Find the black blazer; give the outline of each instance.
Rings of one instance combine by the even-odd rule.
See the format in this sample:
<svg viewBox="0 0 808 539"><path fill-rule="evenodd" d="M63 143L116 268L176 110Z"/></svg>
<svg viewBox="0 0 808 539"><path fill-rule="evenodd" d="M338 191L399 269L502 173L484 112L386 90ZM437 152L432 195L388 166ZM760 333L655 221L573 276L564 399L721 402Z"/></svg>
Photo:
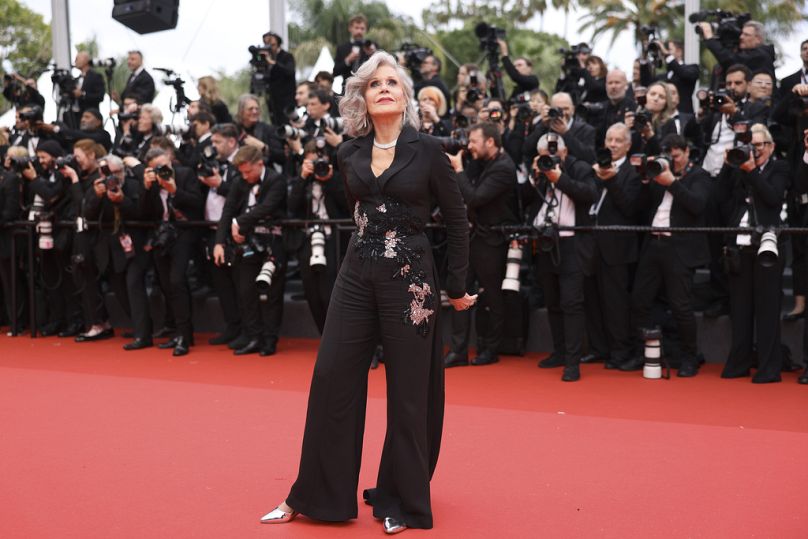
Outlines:
<svg viewBox="0 0 808 539"><path fill-rule="evenodd" d="M140 104L151 103L155 96L155 84L151 75L144 69L135 77L130 76L125 88L120 96L121 102L127 97L134 97Z"/></svg>
<svg viewBox="0 0 808 539"><path fill-rule="evenodd" d="M667 63L667 69L665 73L658 76L657 79L661 81L673 83L676 87L680 97L680 102L678 108L679 112L694 114L693 107L692 98L696 83L699 81L700 71L698 64L685 64L674 59Z"/></svg>
<svg viewBox="0 0 808 539"><path fill-rule="evenodd" d="M169 195L168 200L173 208L173 212L169 212L169 220L202 220L204 203L201 195L200 184L193 170L173 163L176 191L173 195ZM161 188L158 182L154 182L149 189L145 191L140 198L140 213L143 220L162 222L164 212L163 205L160 195ZM178 239L186 235L193 236L194 228L184 227L178 230Z"/></svg>
<svg viewBox="0 0 808 539"><path fill-rule="evenodd" d="M562 136L570 154L577 159L584 161L590 164L594 164L596 159L595 144L596 133L594 127L579 118L574 118L572 124L567 132ZM526 163L531 164L533 159L537 154L536 146L540 137L549 131L549 127L542 122L539 122L531 134L526 138L522 148L522 154Z"/></svg>
<svg viewBox="0 0 808 539"><path fill-rule="evenodd" d="M4 226L19 219L21 212L21 179L19 175L15 173L7 171L3 171L0 175L0 258L5 259L11 257L11 243L13 239L12 229Z"/></svg>
<svg viewBox="0 0 808 539"><path fill-rule="evenodd" d="M481 167L477 174L470 174L465 170L457 174L457 182L467 208L468 218L474 227L474 234L491 246L504 245L507 241L507 236L500 232L491 231L489 226L517 224L516 190L517 186L515 165L507 153L501 152L495 159L478 163Z"/></svg>
<svg viewBox="0 0 808 539"><path fill-rule="evenodd" d="M595 219L595 225L623 225L630 226L636 224L637 200L639 196L641 184L639 177L627 156L626 160L622 163L615 177L610 180L602 181L595 176L595 180L598 185L599 194L595 206L603 199ZM633 233L611 232L596 232L595 241L603 260L610 265L627 264L635 262L638 256L638 248L637 235Z"/></svg>
<svg viewBox="0 0 808 539"><path fill-rule="evenodd" d="M778 95L780 99L787 96L792 93L793 87L798 84L801 84L802 80L802 76L803 70L799 69L798 71L787 76L780 81L780 84L777 96Z"/></svg>
<svg viewBox="0 0 808 539"><path fill-rule="evenodd" d="M360 48L359 58L351 65L346 65L345 59L351 52L354 45L353 41L338 45L334 57L333 77L341 76L345 79L349 78L354 70L358 69L369 57L365 52L363 47Z"/></svg>
<svg viewBox="0 0 808 539"><path fill-rule="evenodd" d="M514 87L511 96L511 100L518 94L531 91L539 88L539 80L537 76L533 74L529 75L522 75L514 66L509 56L502 56L502 64L506 72L514 83Z"/></svg>
<svg viewBox="0 0 808 539"><path fill-rule="evenodd" d="M274 127L266 123L260 121L248 129L238 123L240 138L239 140L242 145L243 138L247 135L253 136L266 144L264 152L265 158L265 163L270 164L277 163L283 166L286 160L284 148L285 141L278 136Z"/></svg>
<svg viewBox="0 0 808 539"><path fill-rule="evenodd" d="M100 104L103 100L105 92L105 84L103 76L92 69L90 69L84 77L84 80L81 88L82 94L78 101L80 111L78 112L82 113L89 108L94 108L98 109Z"/></svg>
<svg viewBox="0 0 808 539"><path fill-rule="evenodd" d="M619 103L613 103L609 100L606 101L606 107L604 111L599 114L597 121L589 120L596 129L596 147L602 147L604 143L606 132L610 126L616 123L625 121L625 113L629 111L636 111L637 105L633 98L628 93Z"/></svg>
<svg viewBox="0 0 808 539"><path fill-rule="evenodd" d="M742 64L747 66L754 73L758 71L765 71L774 76L774 70L775 50L773 45L769 44L764 44L752 49L741 49L735 50L725 47L718 38L713 38L704 40L704 44L713 54L724 71L735 64Z"/></svg>
<svg viewBox="0 0 808 539"><path fill-rule="evenodd" d="M240 178L231 186L216 233L216 243L224 245L230 234L232 221L235 217L242 235L247 235L262 221L279 221L286 217L287 187L286 178L267 165L256 197L256 203L252 208L248 207L249 194L254 185Z"/></svg>
<svg viewBox="0 0 808 539"><path fill-rule="evenodd" d="M448 273L445 282L447 293L451 298L459 298L464 296L469 255L468 246L468 223L465 206L457 182L456 177L440 144L434 137L419 133L410 126L405 126L399 136L393 161L389 168L377 178L370 169L373 133L343 143L338 150L339 169L344 175L346 192L350 209L354 208L358 201L375 202L386 196L395 198L407 206L416 223L422 227L431 221L432 202L437 201L445 224L448 244Z"/></svg>
<svg viewBox="0 0 808 539"><path fill-rule="evenodd" d="M728 226L738 226L744 213L749 209L751 226L777 226L781 223L780 214L785 197L785 192L790 180L791 170L786 161L770 160L761 173L758 169L748 172L725 165L718 177L718 191L722 214L726 220L724 224ZM735 244L736 234L727 236L729 246ZM747 204L746 199L751 194L752 205Z"/></svg>
<svg viewBox="0 0 808 539"><path fill-rule="evenodd" d="M298 177L292 179L288 195L288 209L290 217L298 219L318 219L319 217L312 212L312 187L316 181L313 177L306 179ZM329 180L319 183L322 187L323 201L327 213L330 219L338 219L347 218L350 214L346 200L342 176L336 168L333 177Z"/></svg>
<svg viewBox="0 0 808 539"><path fill-rule="evenodd" d="M666 188L653 181L641 184L638 207L646 210L643 215L643 224L651 225L656 212L664 197L665 192L669 191L673 197L670 218L670 227L705 227L705 212L711 189L711 179L707 172L697 165L692 165L688 173ZM709 263L710 254L706 236L702 234L688 233L672 234L672 240L677 254L682 262L690 269ZM650 237L646 237L646 242L650 241Z"/></svg>
<svg viewBox="0 0 808 539"><path fill-rule="evenodd" d="M278 123L285 120L284 110L290 107L294 107L295 103L294 95L296 90L295 67L295 60L292 54L284 50L280 50L276 56L275 63L269 73L268 81L270 89L269 96L269 101L273 122Z"/></svg>
<svg viewBox="0 0 808 539"><path fill-rule="evenodd" d="M690 113L683 112L679 112L677 116L668 120L660 129L659 137L660 141L668 134L678 134L683 136L696 147L703 151L704 147L704 142L703 133L694 115ZM676 121L677 117L679 121L679 128L677 131Z"/></svg>

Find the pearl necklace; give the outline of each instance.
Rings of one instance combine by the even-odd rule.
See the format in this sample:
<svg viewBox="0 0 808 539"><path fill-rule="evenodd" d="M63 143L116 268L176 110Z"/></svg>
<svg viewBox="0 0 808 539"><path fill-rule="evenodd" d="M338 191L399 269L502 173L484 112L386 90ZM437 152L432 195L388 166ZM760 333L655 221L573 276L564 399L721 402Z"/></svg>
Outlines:
<svg viewBox="0 0 808 539"><path fill-rule="evenodd" d="M382 144L377 142L377 141L374 136L373 143L373 145L378 148L381 149L385 149L383 150L389 149L395 147L395 146L397 142L397 138L392 141L388 143Z"/></svg>

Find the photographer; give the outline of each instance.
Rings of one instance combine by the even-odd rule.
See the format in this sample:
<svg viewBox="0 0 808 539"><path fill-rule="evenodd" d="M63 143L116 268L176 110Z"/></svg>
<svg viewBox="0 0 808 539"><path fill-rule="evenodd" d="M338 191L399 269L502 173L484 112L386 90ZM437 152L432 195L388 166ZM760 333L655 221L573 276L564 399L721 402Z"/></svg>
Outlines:
<svg viewBox="0 0 808 539"><path fill-rule="evenodd" d="M571 46L569 50L565 49L558 50L562 57L561 73L555 85L555 93L564 92L574 96L575 102L579 102L582 89L585 84L586 65L592 51L587 43L582 42L581 44Z"/></svg>
<svg viewBox="0 0 808 539"><path fill-rule="evenodd" d="M422 88L430 86L437 87L443 95L446 101L447 107L451 105L451 95L446 85L440 77L441 63L439 59L435 56L430 54L426 56L419 66L419 70L421 77L419 81L415 76L416 81L414 87L414 92L416 96Z"/></svg>
<svg viewBox="0 0 808 539"><path fill-rule="evenodd" d="M237 152L233 163L238 169L243 179L231 188L218 226L214 251L214 262L221 267L231 259L238 284L238 299L245 338L235 350L235 355L258 353L262 356L273 355L276 351L283 314L283 295L285 280L285 260L280 229L267 223L285 218L287 185L286 179L264 164L262 153L256 147L244 146ZM259 276L264 286L270 281L266 292L260 291L256 280Z"/></svg>
<svg viewBox="0 0 808 539"><path fill-rule="evenodd" d="M509 51L507 43L503 39L498 39L502 64L506 72L514 83L514 87L510 99L512 100L516 95L531 91L539 88L539 80L533 73L533 65L531 61L524 57L519 57L512 61L509 56Z"/></svg>
<svg viewBox="0 0 808 539"><path fill-rule="evenodd" d="M0 173L0 285L2 286L3 308L10 325L10 333L16 335L20 333L25 323L25 305L23 281L18 275L12 289L12 265L19 269L23 251L23 244L15 239L12 229L6 226L21 218L23 202L21 195L22 191L22 179L15 163L28 158L28 152L23 147L14 147L9 149L4 157L3 169ZM16 259L12 261L12 242L16 242ZM11 302L13 292L16 297L16 304ZM16 325L12 324L16 318Z"/></svg>
<svg viewBox="0 0 808 539"><path fill-rule="evenodd" d="M155 137L160 135L163 118L162 112L154 105L146 104L141 107L138 113L137 120L130 128L131 131L130 140L126 141L124 136L120 142L120 148L122 151L125 143L127 152L120 151L119 155L132 155L142 162L145 162L145 156L151 145L151 140Z"/></svg>
<svg viewBox="0 0 808 539"><path fill-rule="evenodd" d="M177 153L180 162L185 166L195 169L204 158L205 154L211 151L212 142L211 137L211 132L212 128L215 123L215 119L210 112L201 111L188 118L189 124L188 130L182 135L182 141Z"/></svg>
<svg viewBox="0 0 808 539"><path fill-rule="evenodd" d="M333 117L337 117L340 115L338 107L339 101L339 97L333 92L333 86L334 78L332 74L326 71L320 71L315 76L314 81L315 87L311 88L310 92L319 89L327 93L331 101L330 113ZM296 94L295 99L297 103L298 98Z"/></svg>
<svg viewBox="0 0 808 539"><path fill-rule="evenodd" d="M273 127L260 120L261 110L258 97L252 94L244 94L239 97L236 124L239 129L239 144L253 146L262 151L265 161L270 165L277 164L283 167L286 159L283 141L276 133Z"/></svg>
<svg viewBox="0 0 808 539"><path fill-rule="evenodd" d="M111 94L112 98L121 105L127 97L132 97L140 104L144 104L151 103L155 96L155 84L151 75L147 72L143 66L143 59L141 51L129 51L127 58L127 66L131 73L124 89L119 95L114 90Z"/></svg>
<svg viewBox="0 0 808 539"><path fill-rule="evenodd" d="M82 72L77 79L75 87L73 91L74 105L72 111L77 117L81 117L82 114L89 109L93 109L98 110L106 92L106 88L103 76L92 69L91 57L87 51L79 51L75 57L74 66Z"/></svg>
<svg viewBox="0 0 808 539"><path fill-rule="evenodd" d="M447 104L442 92L438 88L428 86L423 88L417 93L419 118L421 119L421 126L420 131L434 136L443 137L450 136L450 129L442 119L447 113Z"/></svg>
<svg viewBox="0 0 808 539"><path fill-rule="evenodd" d="M292 180L288 200L288 206L290 217L298 219L342 219L350 216L342 176L335 172L335 168L328 153L317 148L316 141L312 140L305 145L300 175ZM337 274L338 249L343 249L337 243L330 226L317 225L308 229L308 236L304 239L298 252L298 259L305 297L318 329L322 334L331 294ZM313 256L313 251L319 244L319 236L314 236L318 231L324 238L324 245L320 246L324 259ZM292 230L286 230L285 234L290 234Z"/></svg>
<svg viewBox="0 0 808 539"><path fill-rule="evenodd" d="M27 106L37 106L41 108L45 108L45 99L38 91L35 79L26 79L16 73L5 73L3 81L3 96L18 109Z"/></svg>
<svg viewBox="0 0 808 539"><path fill-rule="evenodd" d="M204 211L204 220L219 222L228 195L233 186L242 181L238 170L233 161L238 150L238 130L233 123L214 125L211 136L211 142L216 151L216 167L206 159L197 168L197 175L201 185L202 198L205 202ZM237 284L233 268L229 265L213 265L213 252L215 245L216 225L202 233L213 287L219 299L220 306L226 326L224 332L210 339L209 343L213 345L229 344L237 339L243 331L238 303Z"/></svg>
<svg viewBox="0 0 808 539"><path fill-rule="evenodd" d="M625 73L617 68L608 72L606 79L606 91L608 99L602 112L594 115L589 115L589 121L596 131L596 145L599 147L603 145L605 138L605 134L608 128L615 123L620 123L624 122L626 112L636 110L637 105L633 98L627 95L628 87L628 81Z"/></svg>
<svg viewBox="0 0 808 539"><path fill-rule="evenodd" d="M269 50L260 52L263 59L266 71L267 97L267 104L272 123L276 125L282 125L286 119L285 111L294 105L295 83L295 59L290 53L282 49L282 38L274 32L268 32L263 35L264 44Z"/></svg>
<svg viewBox="0 0 808 539"><path fill-rule="evenodd" d="M797 189L804 193L808 192L808 128L802 134L803 155L802 160L798 166L795 182L798 186ZM803 362L807 364L805 369L798 379L799 384L808 384L808 364L805 360L808 355L808 324L804 324L803 329L803 339L802 352ZM803 245L803 252L806 248L806 239L797 237L793 240L795 244L800 241ZM803 265L798 271L807 271Z"/></svg>
<svg viewBox="0 0 808 539"><path fill-rule="evenodd" d="M585 288L587 331L589 338L589 355L582 359L584 363L599 360L605 361L607 368L616 368L632 359L633 343L630 314L631 265L636 263L638 256L637 233L624 233L608 231L594 233L595 260L595 274L585 279ZM613 125L607 130L605 148L598 152L597 162L593 167L599 191L598 199L589 210L597 225L614 225L631 226L636 224L637 203L640 187L640 180L635 169L628 160L628 153L631 146L631 131L627 125L619 123Z"/></svg>
<svg viewBox="0 0 808 539"><path fill-rule="evenodd" d="M108 153L112 147L112 140L109 134L103 127L103 118L99 110L94 108L89 108L82 112L80 117L78 129L74 129L65 124L60 122L53 124L38 123L36 128L38 132L48 134L54 136L60 143L64 147L71 148L76 141L83 139L89 139L103 146Z"/></svg>
<svg viewBox="0 0 808 539"><path fill-rule="evenodd" d="M579 365L586 336L584 301L584 276L592 274L593 240L590 233L567 230L559 231L558 226L591 225L593 221L589 214L590 207L597 201L598 193L591 166L568 153L564 138L552 132L542 135L537 144L538 155L534 160L532 181L522 184L522 196L525 206L533 204L531 223L539 231L538 280L544 292L553 344L553 353L538 363L541 368L564 367L562 381L577 381L580 377Z"/></svg>
<svg viewBox="0 0 808 539"><path fill-rule="evenodd" d="M709 262L709 249L704 235L688 233L677 234L664 231L647 233L640 252L632 293L632 316L636 328L640 330L652 328L651 308L660 289L664 286L667 300L677 327L682 357L677 376L692 377L698 373L699 361L697 354L697 324L692 305L693 301L692 284L695 269ZM677 135L669 135L661 142L665 155L651 160L660 161L662 172L652 177L644 170L640 172L643 177L637 207L643 211L643 222L653 227L703 227L710 187L710 176L700 167L690 161L690 152L686 139ZM641 370L645 361L643 357L638 356L618 367L622 371Z"/></svg>
<svg viewBox="0 0 808 539"><path fill-rule="evenodd" d="M134 135L139 113L139 106L133 98L127 98L122 107L117 113L118 119L112 153L120 157L133 156L135 152L136 147Z"/></svg>
<svg viewBox="0 0 808 539"><path fill-rule="evenodd" d="M479 285L479 306L476 316L476 326L478 341L477 356L471 360L471 365L485 365L497 362L500 345L503 337L505 316L505 304L502 290L508 246L508 238L504 233L491 230L492 226L518 224L516 197L516 168L509 156L503 151L500 126L491 122L484 122L470 126L468 133L468 151L475 164L467 173L463 160L464 150L448 157L457 175L457 182L466 205L469 221L472 226L466 289L471 290L475 282ZM454 311L452 315L452 335L450 351L444 359L444 366L449 367L468 365L468 346L471 320L469 311Z"/></svg>
<svg viewBox="0 0 808 539"><path fill-rule="evenodd" d="M678 41L669 40L665 42L658 39L655 43L665 61L666 71L658 75L657 80L675 84L680 98L678 110L685 113L694 114L692 98L695 87L699 79L700 72L698 64L684 64L684 44Z"/></svg>
<svg viewBox="0 0 808 539"><path fill-rule="evenodd" d="M745 65L752 71L764 71L774 74L775 49L773 45L765 43L765 30L762 23L755 21L748 21L742 27L737 44L737 49L730 47L714 34L712 23L699 21L698 26L705 45L715 57L722 68L728 70L730 66L737 64Z"/></svg>
<svg viewBox="0 0 808 539"><path fill-rule="evenodd" d="M41 107L37 106L24 106L17 110L16 115L15 132L10 140L10 146L21 146L27 149L29 155L34 155L39 144L53 137L40 131L37 126L42 125L43 117L43 111Z"/></svg>
<svg viewBox="0 0 808 539"><path fill-rule="evenodd" d="M173 348L173 356L181 356L188 354L193 342L191 299L187 275L190 258L199 238L198 230L191 227L177 227L176 222L201 219L203 204L199 184L193 170L173 164L173 155L162 148L150 148L146 154L143 180L145 192L141 199L140 213L143 219L159 223L159 227L154 232L144 248L152 254L160 283L175 318L177 335L158 347L164 349Z"/></svg>
<svg viewBox="0 0 808 539"><path fill-rule="evenodd" d="M28 196L33 195L28 218L36 222L39 271L49 321L39 329L43 335L75 336L82 330L81 313L78 305L71 261L71 254L74 248L74 233L72 227L62 227L55 225L58 221L76 219L80 207L81 191L74 191L69 180L76 175L74 170L67 165L68 161L62 148L54 141L43 141L38 146L36 155L38 167L28 167L22 171L22 178L28 182ZM90 141L82 141L78 149L74 149L74 155L83 154L82 149L93 150L103 153L104 149ZM86 163L87 168L92 169L94 156L90 155ZM73 167L80 168L82 162L77 160Z"/></svg>
<svg viewBox="0 0 808 539"><path fill-rule="evenodd" d="M351 36L351 41L337 46L334 58L334 64L333 73L334 77L343 76L343 89L345 86L345 82L376 50L376 45L369 40L365 40L365 34L368 26L368 22L364 15L359 14L349 18L348 31Z"/></svg>
<svg viewBox="0 0 808 539"><path fill-rule="evenodd" d="M553 94L549 105L542 106L540 115L542 120L525 140L522 150L525 161L532 161L536 154L535 148L540 137L549 132L563 136L567 152L576 158L592 165L595 161L595 130L592 126L575 116L575 107L571 96L563 92Z"/></svg>
<svg viewBox="0 0 808 539"><path fill-rule="evenodd" d="M669 123L674 114L675 108L666 84L661 82L654 82L647 88L635 88L635 98L639 104L637 111L627 111L625 117L625 123L632 132L632 147L630 153L644 153L652 155L659 153L661 148L659 142L661 138L659 134L664 130L671 131L672 127Z"/></svg>
<svg viewBox="0 0 808 539"><path fill-rule="evenodd" d="M197 87L200 97L199 101L204 104L215 118L215 123L231 123L233 120L226 104L221 100L216 79L211 76L205 76L198 78ZM196 112L192 114L189 109L188 116L195 116Z"/></svg>
<svg viewBox="0 0 808 539"><path fill-rule="evenodd" d="M718 178L719 198L722 202L722 212L727 218L727 226L759 228L762 233L728 235L724 249L724 259L729 277L730 303L730 316L732 327L732 342L728 359L721 375L723 379L749 376L751 368L757 366L757 372L751 380L755 383L779 382L783 358L782 353L780 317L782 285L783 257L779 256L776 235L770 231L781 226L780 214L784 199L785 190L790 181L790 168L786 162L773 160L774 143L770 133L764 124L754 124L751 129L752 135L751 144L735 148L726 154L724 166Z"/></svg>

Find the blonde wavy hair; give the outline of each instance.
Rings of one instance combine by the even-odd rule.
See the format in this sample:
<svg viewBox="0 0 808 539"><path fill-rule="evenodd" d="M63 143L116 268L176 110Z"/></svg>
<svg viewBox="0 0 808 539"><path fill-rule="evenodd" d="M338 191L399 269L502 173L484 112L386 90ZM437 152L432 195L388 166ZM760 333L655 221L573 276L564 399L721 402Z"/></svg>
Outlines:
<svg viewBox="0 0 808 539"><path fill-rule="evenodd" d="M377 51L347 80L344 98L340 99L339 107L340 113L344 121L345 131L352 136L364 136L370 133L373 129L372 119L368 113L365 98L367 87L375 72L382 66L388 66L394 68L401 82L407 103L403 116L403 125L412 125L417 131L420 127L420 123L413 98L414 94L412 81L404 68L400 66L392 55L383 51Z"/></svg>

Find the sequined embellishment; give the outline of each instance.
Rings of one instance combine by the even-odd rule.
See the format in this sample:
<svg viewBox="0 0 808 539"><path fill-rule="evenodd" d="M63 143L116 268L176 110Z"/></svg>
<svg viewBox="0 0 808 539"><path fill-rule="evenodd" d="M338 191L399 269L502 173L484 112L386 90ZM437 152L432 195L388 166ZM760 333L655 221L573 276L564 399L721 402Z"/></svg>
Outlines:
<svg viewBox="0 0 808 539"><path fill-rule="evenodd" d="M384 258L396 261L397 268L392 279L401 279L406 283L408 292L413 296L402 317L404 323L410 323L416 327L419 334L425 337L428 333L430 317L435 313L432 289L426 281L426 275L420 263L423 253L421 247L413 247L411 242L405 241L410 237L421 233L423 227L413 217L407 207L392 197L387 196L383 203L357 202L355 206L354 217L357 227L355 245L360 258Z"/></svg>

